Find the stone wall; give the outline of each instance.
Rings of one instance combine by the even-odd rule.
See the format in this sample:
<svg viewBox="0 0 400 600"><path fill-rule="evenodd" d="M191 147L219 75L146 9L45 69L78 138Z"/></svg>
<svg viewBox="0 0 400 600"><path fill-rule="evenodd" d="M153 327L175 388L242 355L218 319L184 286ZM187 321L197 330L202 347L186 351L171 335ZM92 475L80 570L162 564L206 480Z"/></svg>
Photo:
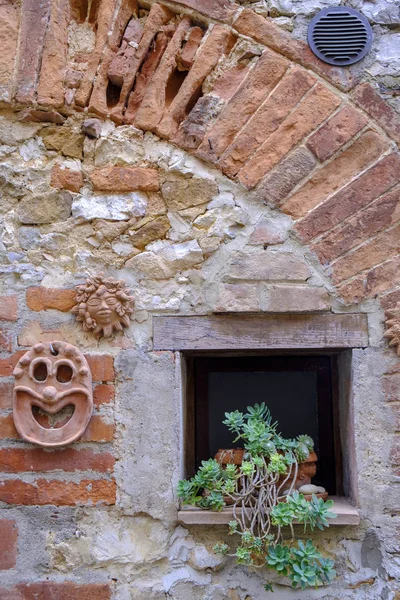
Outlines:
<svg viewBox="0 0 400 600"><path fill-rule="evenodd" d="M400 363L383 340L383 310L399 300L399 154L400 124L395 95L387 103L363 63L352 70L329 68L312 56L304 43L281 28L283 15L312 13L296 7L254 6L255 10L221 2L183 2L139 7L132 1L44 2L2 3L0 34L8 50L0 58L0 80L3 103L0 118L1 187L0 410L0 598L5 600L43 598L142 600L252 600L271 597L262 590L263 574L243 569L211 553L212 545L227 534L224 528L177 526L176 484L182 473L182 357L177 353L152 351L152 316L167 314L364 312L368 315L370 346L342 357L351 376L356 464L354 491L362 519L360 527L335 527L315 536L337 563L338 578L330 588L299 592L278 581L281 600L327 599L392 600L400 597L400 401ZM95 411L85 437L64 450L45 451L21 441L14 428L11 411L12 371L19 357L34 343L57 339L76 344L85 354L93 371ZM131 284L136 300L135 317L125 335L98 342L83 331L70 312L77 283L102 270ZM379 26L394 25L383 34L396 40L396 17L390 2L363 3ZM139 76L132 89L133 49L143 51Z"/></svg>

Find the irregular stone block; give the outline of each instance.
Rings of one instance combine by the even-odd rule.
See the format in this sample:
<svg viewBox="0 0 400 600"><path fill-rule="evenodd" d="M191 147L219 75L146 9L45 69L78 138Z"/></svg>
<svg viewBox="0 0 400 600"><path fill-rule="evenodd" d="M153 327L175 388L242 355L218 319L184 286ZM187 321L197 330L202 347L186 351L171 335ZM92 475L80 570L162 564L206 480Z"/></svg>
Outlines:
<svg viewBox="0 0 400 600"><path fill-rule="evenodd" d="M206 294L206 300L214 312L257 312L260 310L257 285L253 284L227 284L219 283L210 287Z"/></svg>
<svg viewBox="0 0 400 600"><path fill-rule="evenodd" d="M72 158L83 159L83 145L85 137L83 134L73 132L70 128L50 128L42 133L44 144L48 150L55 150L60 152L64 155Z"/></svg>
<svg viewBox="0 0 400 600"><path fill-rule="evenodd" d="M230 279L247 280L270 280L305 281L310 275L310 269L304 260L291 253L281 252L264 251L264 252L251 253L239 252L232 253L229 259L227 272Z"/></svg>
<svg viewBox="0 0 400 600"><path fill-rule="evenodd" d="M137 191L132 193L122 194L100 195L88 197L81 196L73 201L72 206L72 216L79 221L89 221L93 219L105 219L113 221L118 221L127 220L133 217L137 217L144 216L146 210L147 200L146 195Z"/></svg>
<svg viewBox="0 0 400 600"><path fill-rule="evenodd" d="M164 199L167 205L170 210L180 210L209 202L218 192L218 188L216 184L209 180L194 178L187 178L171 173L167 173L161 179L161 191Z"/></svg>
<svg viewBox="0 0 400 600"><path fill-rule="evenodd" d="M309 312L330 310L330 306L329 295L325 288L300 286L276 285L264 287L261 293L261 307L263 311L270 312Z"/></svg>
<svg viewBox="0 0 400 600"><path fill-rule="evenodd" d="M101 134L103 124L101 120L94 118L89 118L84 121L82 125L82 131L87 135L92 138L99 138Z"/></svg>
<svg viewBox="0 0 400 600"><path fill-rule="evenodd" d="M137 248L142 250L151 242L158 239L163 239L166 235L171 227L171 225L167 216L161 216L155 219L151 219L140 227L140 222L129 232L131 244Z"/></svg>
<svg viewBox="0 0 400 600"><path fill-rule="evenodd" d="M19 203L17 213L19 221L24 224L44 224L67 220L71 216L72 198L71 194L65 190L60 192L52 192L38 196L25 196Z"/></svg>

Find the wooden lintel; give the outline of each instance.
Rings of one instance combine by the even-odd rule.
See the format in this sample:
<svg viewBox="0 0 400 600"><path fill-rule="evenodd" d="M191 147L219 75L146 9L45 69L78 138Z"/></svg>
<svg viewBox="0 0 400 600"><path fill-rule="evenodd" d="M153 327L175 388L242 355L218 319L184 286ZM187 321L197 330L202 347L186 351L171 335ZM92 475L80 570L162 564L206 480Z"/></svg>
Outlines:
<svg viewBox="0 0 400 600"><path fill-rule="evenodd" d="M182 317L178 316L154 317L154 350L265 350L272 349L353 348L369 346L367 316L363 314L330 314L309 314L283 315L279 314L261 315L221 315Z"/></svg>

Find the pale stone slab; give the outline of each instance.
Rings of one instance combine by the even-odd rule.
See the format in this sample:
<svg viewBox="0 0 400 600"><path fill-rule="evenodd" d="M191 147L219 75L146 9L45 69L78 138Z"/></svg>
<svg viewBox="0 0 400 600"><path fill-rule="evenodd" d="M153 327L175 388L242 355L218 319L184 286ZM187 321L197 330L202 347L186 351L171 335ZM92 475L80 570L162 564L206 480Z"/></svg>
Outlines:
<svg viewBox="0 0 400 600"><path fill-rule="evenodd" d="M203 510L193 506L187 506L178 512L178 522L187 525L223 525L228 524L232 519L232 509L228 507L223 508L220 512L214 511ZM360 518L358 509L350 504L349 500L343 497L330 497L329 499L334 501L334 505L331 510L338 516L334 519L329 519L329 526L346 526L350 525L357 526L360 522Z"/></svg>

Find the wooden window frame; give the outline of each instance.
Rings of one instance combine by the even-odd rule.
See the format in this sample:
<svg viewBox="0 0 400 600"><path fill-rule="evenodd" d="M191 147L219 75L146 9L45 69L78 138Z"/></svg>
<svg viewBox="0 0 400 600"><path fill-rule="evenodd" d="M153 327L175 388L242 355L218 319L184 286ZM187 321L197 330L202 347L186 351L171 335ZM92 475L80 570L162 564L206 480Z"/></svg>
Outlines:
<svg viewBox="0 0 400 600"><path fill-rule="evenodd" d="M351 377L351 353L352 349L369 347L368 315L356 313L335 314L328 313L286 314L228 314L197 316L153 316L153 350L158 351L168 351L179 352L182 357L182 374L184 401L182 406L183 414L185 459L181 475L189 474L194 465L194 376L193 361L196 356L226 356L276 353L290 355L298 353L336 355L341 375L337 376L338 368L333 360L332 394L339 398L339 402L333 401L335 423L340 423L340 435L346 460L343 464L344 494L353 502L357 502L357 489L354 441L352 396L350 387ZM344 502L341 518L334 524L359 524L358 512L347 501L339 498L339 502ZM203 523L205 518L203 514L195 516L197 511L188 511L193 516L181 522ZM336 490L340 493L342 482L338 482ZM339 442L335 433L335 444Z"/></svg>

